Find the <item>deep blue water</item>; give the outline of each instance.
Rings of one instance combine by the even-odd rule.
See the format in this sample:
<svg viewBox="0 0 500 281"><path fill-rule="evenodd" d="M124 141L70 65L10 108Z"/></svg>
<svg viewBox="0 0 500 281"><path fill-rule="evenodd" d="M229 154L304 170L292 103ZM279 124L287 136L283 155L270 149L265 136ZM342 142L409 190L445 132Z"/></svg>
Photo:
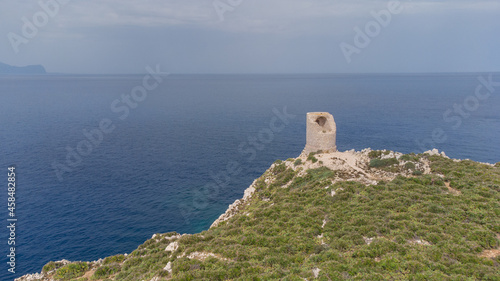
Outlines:
<svg viewBox="0 0 500 281"><path fill-rule="evenodd" d="M473 97L481 75L487 78L488 74L414 75L173 75L168 77L121 121L122 112L112 112L111 103L142 83L143 76L0 76L0 178L3 188L0 194L0 218L5 226L0 233L1 280L12 280L15 276L38 271L50 260L93 260L120 253L129 253L153 234L174 231L181 233L195 233L206 229L236 198L241 198L244 190L277 159L296 157L305 146L305 113L312 111L328 111L334 115L337 126L337 144L340 150L371 148L396 150L404 153L421 152L434 146L455 158L464 158L493 163L500 161L500 87L487 98L483 87L481 100ZM17 182L16 275L7 273L7 263L7 167L16 164ZM82 158L79 166L62 174L63 181L59 180L52 165L66 163L67 147L74 149L86 138L82 132L97 129L103 119L110 119L115 130L104 135L99 145L93 145L90 154ZM267 129L277 110L282 113L284 109L296 117L287 121L282 130L271 135ZM433 144L429 143L433 130L445 135L447 140ZM211 175L215 175L227 185L217 188L203 189L209 183L216 183ZM453 113L455 103L464 107L463 112ZM249 141L255 137L258 143L252 151ZM227 165L238 165L240 173ZM500 74L493 74L493 80L500 80Z"/></svg>

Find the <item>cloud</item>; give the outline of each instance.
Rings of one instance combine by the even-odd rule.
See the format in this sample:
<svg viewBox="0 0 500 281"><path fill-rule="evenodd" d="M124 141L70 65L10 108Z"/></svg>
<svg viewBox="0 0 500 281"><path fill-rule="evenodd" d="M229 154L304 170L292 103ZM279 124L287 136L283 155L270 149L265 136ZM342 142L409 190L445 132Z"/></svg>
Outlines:
<svg viewBox="0 0 500 281"><path fill-rule="evenodd" d="M240 5L224 14L224 21L220 21L213 4L214 0L70 0L50 22L26 45L21 45L22 53L14 57L6 35L0 43L0 54L7 54L1 60L13 64L44 63L49 71L86 72L141 72L144 65L162 62L170 66L169 71L179 72L365 72L379 69L393 72L414 70L418 72L461 69L486 70L498 68L500 58L493 58L500 46L500 39L494 35L500 27L500 1L488 0L421 0L400 0L404 7L403 12L393 16L392 23L384 29L352 64L347 64L339 47L340 42L353 43L355 26L362 28L373 19L371 12L386 9L390 0L242 0ZM40 8L36 0L0 1L1 33L20 32L23 24L21 17L31 18Z"/></svg>
<svg viewBox="0 0 500 281"><path fill-rule="evenodd" d="M61 21L66 26L115 26L120 25L150 27L155 26L186 25L205 22L210 20L211 6L206 4L209 2L190 0L183 0L165 1L153 0L145 1L119 0L98 1L94 0L84 1L78 1L74 0L68 4L69 12L62 16Z"/></svg>
<svg viewBox="0 0 500 281"><path fill-rule="evenodd" d="M184 26L235 32L248 32L269 33L282 32L287 30L315 20L325 20L345 18L356 16L361 17L368 11L376 6L385 5L386 1L366 1L362 0L344 1L318 0L243 0L240 5L233 10L225 13L226 21L220 21L213 4L215 0L173 0L169 1L159 0L138 1L132 0L110 0L106 1L90 0L84 1L72 0L56 20L60 28L70 28L117 26L154 27L167 27ZM225 2L228 0L219 0Z"/></svg>
<svg viewBox="0 0 500 281"><path fill-rule="evenodd" d="M213 4L216 1L226 2L229 0L146 0L142 1L130 0L70 0L54 20L59 29L71 30L81 28L118 26L141 27L191 27L233 32L280 33L323 32L329 29L335 31L337 25L355 24L370 17L370 12L385 8L390 1L386 0L241 0L241 4L224 14L225 21L220 21ZM404 14L415 14L423 16L442 14L448 14L459 11L466 11L470 13L500 13L500 2L492 0L480 0L476 1L456 0L437 1L425 0L401 0L405 8ZM20 18L19 10L28 14L40 9L33 1L20 1L8 1L0 4L1 10L5 11L14 10L14 13L5 12L1 14L2 18L10 22L12 14Z"/></svg>

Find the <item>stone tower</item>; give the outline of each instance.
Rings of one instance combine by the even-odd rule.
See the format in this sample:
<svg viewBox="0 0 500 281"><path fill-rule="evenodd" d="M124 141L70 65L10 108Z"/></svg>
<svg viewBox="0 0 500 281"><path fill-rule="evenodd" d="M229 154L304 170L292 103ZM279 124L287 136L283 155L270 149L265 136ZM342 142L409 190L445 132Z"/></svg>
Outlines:
<svg viewBox="0 0 500 281"><path fill-rule="evenodd" d="M307 114L307 126L306 147L305 145L304 153L308 154L312 152L322 151L327 153L330 152L337 152L336 143L336 124L332 115L326 112L311 112Z"/></svg>

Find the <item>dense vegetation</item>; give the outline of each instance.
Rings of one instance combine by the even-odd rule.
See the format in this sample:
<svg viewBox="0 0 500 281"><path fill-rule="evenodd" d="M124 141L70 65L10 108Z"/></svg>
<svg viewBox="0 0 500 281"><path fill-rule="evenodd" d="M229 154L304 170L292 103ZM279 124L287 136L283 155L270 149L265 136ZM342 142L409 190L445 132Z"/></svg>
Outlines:
<svg viewBox="0 0 500 281"><path fill-rule="evenodd" d="M405 160L427 157L431 164L432 174L426 175L417 172L414 177L398 177L392 181L368 186L355 182L331 183L336 173L324 167L308 171L302 178L280 161L258 180L256 192L248 204L229 220L209 230L198 234L166 239L176 233L162 234L146 242L128 256L109 257L99 264L90 277L81 277L87 263L77 263L59 267L56 263L47 264L43 271L53 271L53 278L65 280L150 280L155 277L159 280L305 280L405 280L500 280L500 256L484 257L483 252L500 248L500 168L467 161L456 162L442 157L421 155L405 155ZM380 154L373 152L370 169L387 168L398 159L378 160ZM172 252L164 250L173 241L178 242L178 248ZM204 258L190 258L195 252L212 254ZM300 166L303 162L290 159L292 165ZM266 184L265 179L270 177L275 180ZM309 161L318 161L312 154ZM170 261L171 270L164 269Z"/></svg>

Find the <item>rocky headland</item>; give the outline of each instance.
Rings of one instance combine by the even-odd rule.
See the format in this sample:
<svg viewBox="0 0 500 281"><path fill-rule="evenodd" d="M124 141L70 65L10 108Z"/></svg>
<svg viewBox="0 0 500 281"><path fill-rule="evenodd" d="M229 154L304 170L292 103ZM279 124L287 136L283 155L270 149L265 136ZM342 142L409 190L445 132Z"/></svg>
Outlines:
<svg viewBox="0 0 500 281"><path fill-rule="evenodd" d="M42 74L46 74L46 72L45 68L41 65L35 65L21 66L23 67L18 66L14 66L3 63L0 62L0 75L25 75Z"/></svg>
<svg viewBox="0 0 500 281"><path fill-rule="evenodd" d="M156 234L130 254L110 257L92 262L51 262L44 266L41 273L20 277L17 281L38 280L151 280L410 280L498 280L500 273L500 162L495 165L467 160L453 160L436 150L418 154L404 154L387 150L336 151L336 125L332 115L324 112L307 113L307 133L305 150L296 158L278 160L246 189L242 198L234 202L205 232L191 235L174 233Z"/></svg>
<svg viewBox="0 0 500 281"><path fill-rule="evenodd" d="M16 281L39 280L245 280L384 280L495 280L500 272L500 219L500 166L466 160L454 160L435 150L420 154L406 154L390 151L376 151L366 149L361 151L302 153L299 157L276 162L244 192L243 198L235 201L212 225L209 230L193 235L173 233L156 234L132 253L110 257L92 262L77 262L61 261L48 263L40 273L20 277Z"/></svg>

